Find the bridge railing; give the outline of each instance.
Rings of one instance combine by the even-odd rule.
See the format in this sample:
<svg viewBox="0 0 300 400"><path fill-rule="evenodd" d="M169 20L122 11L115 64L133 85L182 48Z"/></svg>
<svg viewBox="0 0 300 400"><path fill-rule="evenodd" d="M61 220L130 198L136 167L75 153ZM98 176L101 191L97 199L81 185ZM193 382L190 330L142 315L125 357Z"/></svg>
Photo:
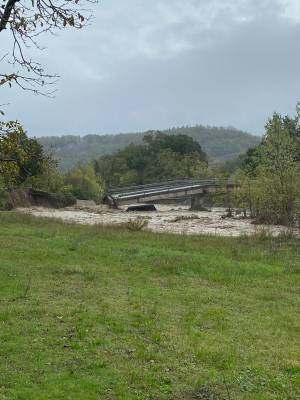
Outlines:
<svg viewBox="0 0 300 400"><path fill-rule="evenodd" d="M212 184L221 183L221 180L213 178L211 179L202 180L198 179L191 179L173 180L154 183L142 185L127 186L119 187L111 187L108 189L108 193L113 194L117 193L119 194L129 192L141 191L154 189L178 187L180 186L198 184Z"/></svg>
<svg viewBox="0 0 300 400"><path fill-rule="evenodd" d="M157 194L164 194L171 193L179 191L201 188L210 187L208 186L220 187L225 186L229 184L229 180L215 179L209 179L205 180L183 180L171 181L154 184L136 186L117 188L114 189L114 191L109 192L108 195L116 199L131 199L138 197L149 196Z"/></svg>
<svg viewBox="0 0 300 400"><path fill-rule="evenodd" d="M167 186L171 184L178 184L188 182L193 180L190 179L184 179L180 180L172 180L159 182L146 184L142 185L138 185L118 186L112 186L108 188L108 192L111 193L126 191L131 191L150 188L155 187L160 187Z"/></svg>

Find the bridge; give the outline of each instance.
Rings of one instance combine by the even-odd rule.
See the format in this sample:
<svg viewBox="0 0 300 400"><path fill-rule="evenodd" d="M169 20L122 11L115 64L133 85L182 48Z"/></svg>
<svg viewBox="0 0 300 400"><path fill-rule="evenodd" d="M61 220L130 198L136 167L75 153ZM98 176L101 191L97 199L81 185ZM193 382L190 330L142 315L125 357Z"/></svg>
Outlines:
<svg viewBox="0 0 300 400"><path fill-rule="evenodd" d="M233 190L234 184L228 180L210 179L205 180L185 179L150 184L137 186L133 186L110 188L104 197L103 202L110 205L112 207L117 207L123 204L138 203L158 203L162 200L191 199L191 208L194 210L200 210L203 208L202 204L202 200L204 196L210 193L214 193L219 189L224 189L228 191Z"/></svg>

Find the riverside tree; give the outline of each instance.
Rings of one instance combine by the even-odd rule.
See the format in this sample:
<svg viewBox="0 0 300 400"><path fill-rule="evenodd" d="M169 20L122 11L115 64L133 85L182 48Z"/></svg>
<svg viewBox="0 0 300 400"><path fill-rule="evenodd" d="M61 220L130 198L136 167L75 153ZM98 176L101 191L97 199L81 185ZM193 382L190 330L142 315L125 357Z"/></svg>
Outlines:
<svg viewBox="0 0 300 400"><path fill-rule="evenodd" d="M44 191L49 193L57 199L62 204L67 204L74 201L73 195L82 199L93 199L97 201L100 199L103 187L97 177L93 168L90 164L78 166L71 171L65 176L57 169L58 162L54 159L52 155L45 152L42 145L35 138L29 138L21 125L17 122L9 122L5 123L0 123L0 210L2 199L6 200L7 194L15 188L31 188ZM5 157L1 156L5 153Z"/></svg>
<svg viewBox="0 0 300 400"><path fill-rule="evenodd" d="M293 225L299 223L300 207L300 148L299 143L300 139L299 118L299 113L295 118L285 117L275 113L266 125L266 133L260 145L256 148L248 152L248 156L245 161L243 171L239 172L238 179L241 188L237 192L237 198L239 203L250 208L254 216L261 222L286 224L287 225Z"/></svg>
<svg viewBox="0 0 300 400"><path fill-rule="evenodd" d="M91 199L97 202L99 202L104 190L102 182L100 178L96 176L95 171L92 165L89 163L85 165L80 165L70 171L66 174L65 183L70 186L73 194L76 198L84 200L89 200Z"/></svg>
<svg viewBox="0 0 300 400"><path fill-rule="evenodd" d="M0 164L0 174L5 183L6 187L10 188L21 185L31 178L39 175L43 173L45 166L50 161L43 151L43 147L39 144L37 140L29 138L23 128L18 122L11 121L6 123L0 122L0 154L2 157Z"/></svg>

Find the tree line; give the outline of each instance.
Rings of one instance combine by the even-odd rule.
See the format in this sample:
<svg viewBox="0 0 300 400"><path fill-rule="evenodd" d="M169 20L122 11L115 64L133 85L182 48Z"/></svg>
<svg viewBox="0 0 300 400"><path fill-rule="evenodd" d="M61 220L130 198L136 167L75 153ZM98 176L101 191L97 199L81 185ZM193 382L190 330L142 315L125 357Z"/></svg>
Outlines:
<svg viewBox="0 0 300 400"><path fill-rule="evenodd" d="M132 144L112 155L105 155L93 161L93 165L97 175L102 177L107 186L112 186L137 185L179 178L188 178L200 176L206 173L208 166L207 156L200 144L190 137L186 135L170 135L160 132L150 132L144 136L142 145Z"/></svg>
<svg viewBox="0 0 300 400"><path fill-rule="evenodd" d="M159 132L150 132L144 136L143 143L139 145L132 144L112 155L105 155L86 163L82 163L64 173L59 170L58 163L50 152L46 151L36 139L28 137L22 126L16 122L9 122L0 124L0 181L2 198L7 199L10 192L17 188L32 188L54 194L61 197L65 196L69 198L73 196L79 199L92 199L99 202L105 190L112 186L139 184L172 179L207 175L208 171L207 156L198 142L185 135L169 135ZM2 199L3 207L5 203Z"/></svg>
<svg viewBox="0 0 300 400"><path fill-rule="evenodd" d="M141 133L103 134L91 134L83 136L67 135L59 137L40 137L38 140L45 148L52 151L54 156L60 160L59 167L62 171L66 171L76 166L77 162L85 162L103 155L109 155L125 148L131 144L139 145L143 143L143 138L149 132L141 132ZM261 139L257 136L251 135L239 130L228 127L213 127L197 125L195 126L184 126L163 130L162 133L173 135L178 135L183 134L191 137L200 144L202 148L207 154L209 159L215 162L222 162L234 158L243 153L249 148L257 145Z"/></svg>
<svg viewBox="0 0 300 400"><path fill-rule="evenodd" d="M56 158L35 139L29 138L21 125L16 122L0 123L0 196L3 206L7 205L10 191L17 187L30 187L67 198L92 199L99 203L104 192L111 186L137 185L173 179L218 177L223 178L231 177L237 183L237 188L230 196L226 195L222 204L229 203L234 206L248 209L257 222L291 225L299 224L300 218L300 110L298 106L296 116L282 116L276 112L267 122L265 133L260 143L232 162L221 165L209 165L209 158L199 143L190 136L183 134L177 134L154 131L149 132L143 136L143 141L139 144L130 144L113 154L100 156L88 162L79 164L65 173L61 172Z"/></svg>

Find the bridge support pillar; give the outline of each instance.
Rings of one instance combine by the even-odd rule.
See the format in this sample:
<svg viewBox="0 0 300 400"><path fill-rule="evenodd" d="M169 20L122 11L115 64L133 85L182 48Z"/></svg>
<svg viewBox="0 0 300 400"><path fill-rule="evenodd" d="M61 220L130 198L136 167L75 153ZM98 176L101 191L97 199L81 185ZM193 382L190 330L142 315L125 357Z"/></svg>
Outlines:
<svg viewBox="0 0 300 400"><path fill-rule="evenodd" d="M107 204L110 208L114 209L118 209L118 205L116 201L112 196L108 195L106 195L102 201L103 204Z"/></svg>
<svg viewBox="0 0 300 400"><path fill-rule="evenodd" d="M204 198L205 197L197 195L199 196L193 196L191 199L191 210L194 211L208 211L207 209L203 204L203 200Z"/></svg>

